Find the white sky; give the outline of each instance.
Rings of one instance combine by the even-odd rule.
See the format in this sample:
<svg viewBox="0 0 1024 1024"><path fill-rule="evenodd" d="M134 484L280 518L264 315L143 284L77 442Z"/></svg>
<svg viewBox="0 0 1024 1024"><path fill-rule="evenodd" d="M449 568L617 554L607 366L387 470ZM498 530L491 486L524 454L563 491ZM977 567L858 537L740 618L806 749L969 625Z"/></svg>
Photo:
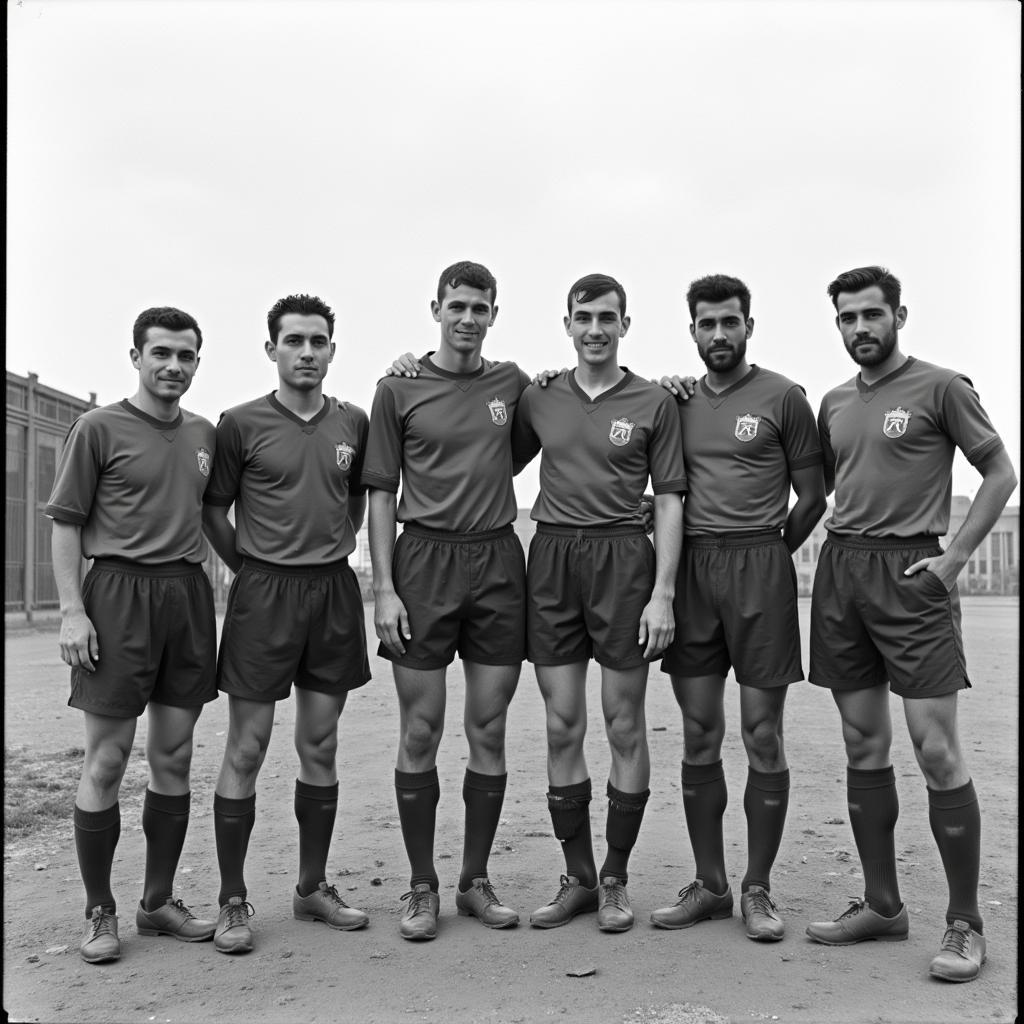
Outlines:
<svg viewBox="0 0 1024 1024"><path fill-rule="evenodd" d="M881 262L901 277L910 317L900 339L904 351L969 373L1019 469L1020 201L1020 5L1009 0L806 2L320 2L13 0L9 3L7 368L72 393L112 403L137 384L128 357L131 322L146 305L177 305L195 314L204 332L202 365L184 405L215 420L222 409L273 389L277 374L263 352L266 309L294 290L320 294L338 313L338 350L325 390L370 409L375 381L395 353L433 349L438 331L428 311L440 269L461 258L482 261L498 278L500 315L485 344L485 356L516 359L528 372L575 361L561 324L567 287L584 272L607 271L624 282L632 323L621 360L642 375L703 371L687 332L686 284L706 272L732 273L749 283L757 326L747 356L804 384L812 403L855 372L834 327L825 286L839 271ZM973 495L979 478L958 456L954 490ZM517 485L520 506L536 496L535 467Z"/></svg>

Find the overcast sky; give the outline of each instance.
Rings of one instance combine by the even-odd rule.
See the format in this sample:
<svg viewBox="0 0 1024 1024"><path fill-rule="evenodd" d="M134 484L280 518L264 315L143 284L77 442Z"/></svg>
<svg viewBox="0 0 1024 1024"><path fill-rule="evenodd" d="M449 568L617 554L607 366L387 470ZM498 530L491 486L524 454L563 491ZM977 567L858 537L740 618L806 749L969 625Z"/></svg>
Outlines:
<svg viewBox="0 0 1024 1024"><path fill-rule="evenodd" d="M202 364L184 405L209 417L275 387L276 373L263 351L266 311L279 296L299 290L320 294L338 313L337 352L325 390L369 409L376 379L395 353L433 349L438 332L428 309L441 268L461 258L485 262L498 278L500 312L484 355L517 360L528 372L575 361L561 322L568 285L587 272L610 272L627 287L632 327L620 350L623 363L646 376L703 370L689 337L684 295L689 280L709 272L735 273L751 286L756 327L747 356L804 384L812 404L855 371L839 340L825 286L839 271L882 262L902 278L909 319L900 339L904 351L970 375L1019 469L1020 291L1019 119L1020 5L1009 0L809 2L320 2L13 0L8 5L9 73L7 367L106 404L131 393L137 384L128 356L132 320L147 305L177 305L195 314L204 332ZM979 477L958 457L954 490L973 495ZM521 506L536 496L536 469L517 486Z"/></svg>

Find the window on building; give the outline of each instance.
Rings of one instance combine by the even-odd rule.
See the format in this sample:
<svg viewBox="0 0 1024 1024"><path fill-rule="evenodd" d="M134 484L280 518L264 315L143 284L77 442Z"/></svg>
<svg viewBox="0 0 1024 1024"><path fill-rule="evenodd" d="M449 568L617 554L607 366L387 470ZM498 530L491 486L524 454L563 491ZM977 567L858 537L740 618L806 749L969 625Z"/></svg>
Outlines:
<svg viewBox="0 0 1024 1024"><path fill-rule="evenodd" d="M36 501L45 504L48 500L52 489L55 476L57 456L57 439L43 435L38 435L38 444L36 456Z"/></svg>
<svg viewBox="0 0 1024 1024"><path fill-rule="evenodd" d="M1015 562L1014 550L1014 534L1011 532L1004 533L1006 554L1007 563L1011 565Z"/></svg>
<svg viewBox="0 0 1024 1024"><path fill-rule="evenodd" d="M57 419L57 404L55 400L44 395L36 394L36 399L35 404L36 408L36 412L39 416L53 420Z"/></svg>
<svg viewBox="0 0 1024 1024"><path fill-rule="evenodd" d="M1000 553L1000 542L1002 534L994 531L991 535L991 551L994 561L998 561Z"/></svg>
<svg viewBox="0 0 1024 1024"><path fill-rule="evenodd" d="M27 390L23 385L11 383L8 383L6 393L7 403L9 407L23 409L27 408Z"/></svg>

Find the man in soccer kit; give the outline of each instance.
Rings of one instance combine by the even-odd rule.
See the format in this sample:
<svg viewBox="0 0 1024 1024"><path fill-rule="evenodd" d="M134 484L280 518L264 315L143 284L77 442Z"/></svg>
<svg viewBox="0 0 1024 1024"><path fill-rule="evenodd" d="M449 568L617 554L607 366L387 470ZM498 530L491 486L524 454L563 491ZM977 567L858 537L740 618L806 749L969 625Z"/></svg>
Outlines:
<svg viewBox="0 0 1024 1024"><path fill-rule="evenodd" d="M140 381L132 398L82 414L68 433L45 514L53 519L52 556L61 609L60 656L71 668L71 705L85 715L85 757L74 806L75 845L86 894L86 926L79 953L88 964L118 960L121 951L110 871L120 832L119 792L141 712L148 711L147 758L150 775L142 812L146 859L142 898L135 914L139 935L169 935L189 943L212 939L215 922L198 920L172 890L190 813L190 770L194 728L204 704L216 698L215 660L216 634L212 590L202 567L207 548L202 535L202 503L214 456L214 428L208 421L179 407L198 367L202 333L193 316L169 306L145 309L134 323L131 359ZM94 561L83 583L81 574L83 557Z"/></svg>
<svg viewBox="0 0 1024 1024"><path fill-rule="evenodd" d="M638 378L618 363L619 344L629 328L624 289L611 277L595 274L580 279L570 288L564 326L577 351L578 367L549 381L546 389L531 387L522 395L514 424L513 461L520 467L541 450L540 492L531 514L539 524L530 548L527 582L527 645L546 707L549 807L555 834L563 846L566 868L556 897L531 915L531 925L544 928L564 925L579 913L597 911L601 931L627 931L634 922L626 888L629 856L637 838L647 800L650 769L644 710L648 663L671 642L674 630L672 604L682 533L682 500L686 485L675 400L656 385ZM611 754L606 833L608 851L600 872L596 870L589 821L591 783L583 749L586 726L586 672L592 655L601 666L603 708ZM641 522L639 502L649 477L654 485L655 545L653 550Z"/></svg>
<svg viewBox="0 0 1024 1024"><path fill-rule="evenodd" d="M662 661L662 670L669 673L685 726L682 789L686 822L696 862L696 880L680 891L677 904L654 911L650 920L658 927L676 929L731 916L734 903L725 868L722 824L728 796L720 751L725 731L724 680L731 667L740 686L741 732L749 763L743 804L747 820L748 855L741 896L741 912L750 939L772 942L783 938L785 928L770 894L770 872L782 838L789 797L789 773L783 746L783 714L788 685L802 679L795 569L791 558L826 509L821 451L813 412L801 387L783 376L747 362L745 349L754 329L748 287L736 278L713 274L692 282L687 293L692 336L707 370L692 398L678 406L688 487L684 511L685 542L675 593L676 638ZM791 486L798 500L788 509Z"/></svg>
<svg viewBox="0 0 1024 1024"><path fill-rule="evenodd" d="M506 791L505 722L525 654L525 558L511 524L516 516L510 437L513 415L528 379L514 363L483 359L481 347L498 311L494 276L480 264L462 261L443 270L430 310L441 331L437 351L420 358L410 377L388 376L378 382L361 482L370 489L369 529L374 579L376 633L381 641L379 655L391 660L401 716L395 782L399 818L412 872L399 934L410 940L431 940L437 935L440 885L433 858L436 812L440 791L435 763L444 728L447 667L459 653L466 677L464 726L470 754L463 784L466 832L456 902L459 914L474 916L490 928L515 927L519 914L500 902L488 877L488 862ZM404 525L396 541L396 521Z"/></svg>
<svg viewBox="0 0 1024 1024"><path fill-rule="evenodd" d="M1010 459L966 376L902 354L897 335L908 319L899 281L886 269L872 265L841 274L828 286L843 343L861 372L824 396L818 416L827 486L835 489L835 502L813 584L810 682L830 689L840 713L848 763L847 792L850 820L864 875L866 893L835 921L810 923L806 931L813 940L830 945L847 945L866 940L899 941L908 937L909 919L898 889L894 837L898 800L890 753L892 734L888 692L902 696L909 735L927 787L930 824L947 877L949 892L945 934L929 969L933 977L958 982L974 980L987 954L977 896L980 861L980 813L976 793L961 750L957 724L957 693L969 685L961 632L957 577L975 548L995 524L1017 482ZM983 478L964 524L943 550L937 541L948 532L951 495L951 464L958 447Z"/></svg>
<svg viewBox="0 0 1024 1024"><path fill-rule="evenodd" d="M218 687L230 696L228 737L214 797L214 823L220 878L220 912L213 944L220 953L245 953L254 947L243 867L255 818L256 781L271 737L277 701L286 699L295 683L295 745L300 763L293 804L299 830L299 877L293 896L293 914L300 921L320 921L337 930L354 930L367 925L367 914L348 906L326 879L326 862L337 812L338 788L336 765L339 720L349 692L369 680L361 592L346 558L354 549L366 505L360 476L369 422L364 410L323 394L323 381L335 352L333 311L316 296L292 295L278 301L268 313L265 351L279 373L275 392L224 412L217 426L217 459L205 498L204 523L210 542L236 575L229 596L217 667ZM234 505L234 525L227 517Z"/></svg>

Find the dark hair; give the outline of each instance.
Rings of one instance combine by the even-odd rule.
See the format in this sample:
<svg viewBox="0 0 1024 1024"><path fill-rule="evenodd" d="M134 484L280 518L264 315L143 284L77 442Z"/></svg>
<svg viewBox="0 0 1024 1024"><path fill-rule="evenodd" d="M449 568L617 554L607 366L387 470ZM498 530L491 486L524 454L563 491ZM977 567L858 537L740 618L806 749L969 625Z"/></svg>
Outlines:
<svg viewBox="0 0 1024 1024"><path fill-rule="evenodd" d="M590 274L581 278L570 287L567 299L568 312L571 317L573 300L580 303L589 302L609 292L614 291L618 297L620 308L620 315L625 318L626 312L626 295L625 290L619 282L611 276L603 274Z"/></svg>
<svg viewBox="0 0 1024 1024"><path fill-rule="evenodd" d="M699 302L721 303L733 298L739 299L744 319L748 319L750 314L751 296L750 290L740 279L722 274L712 274L694 280L690 285L686 294L686 298L692 322L696 320L696 307Z"/></svg>
<svg viewBox="0 0 1024 1024"><path fill-rule="evenodd" d="M828 285L827 291L836 309L839 293L855 293L875 285L879 286L888 305L895 312L901 301L901 282L886 268L876 265L854 269L841 274Z"/></svg>
<svg viewBox="0 0 1024 1024"><path fill-rule="evenodd" d="M197 353L202 346L202 333L197 322L193 316L175 307L152 307L142 311L135 320L133 327L133 345L141 353L147 340L147 331L149 327L154 326L173 331L193 330L196 336L196 347Z"/></svg>
<svg viewBox="0 0 1024 1024"><path fill-rule="evenodd" d="M291 313L295 313L303 315L320 315L327 321L329 338L333 337L335 314L318 296L311 296L307 294L293 294L279 300L273 305L267 315L267 323L271 342L276 345L280 322L284 315Z"/></svg>
<svg viewBox="0 0 1024 1024"><path fill-rule="evenodd" d="M437 290L437 300L439 304L443 303L446 288L450 287L454 289L463 284L483 291L490 290L492 307L495 303L497 295L497 282L492 273L483 265L469 261L460 261L444 269L439 278Z"/></svg>

